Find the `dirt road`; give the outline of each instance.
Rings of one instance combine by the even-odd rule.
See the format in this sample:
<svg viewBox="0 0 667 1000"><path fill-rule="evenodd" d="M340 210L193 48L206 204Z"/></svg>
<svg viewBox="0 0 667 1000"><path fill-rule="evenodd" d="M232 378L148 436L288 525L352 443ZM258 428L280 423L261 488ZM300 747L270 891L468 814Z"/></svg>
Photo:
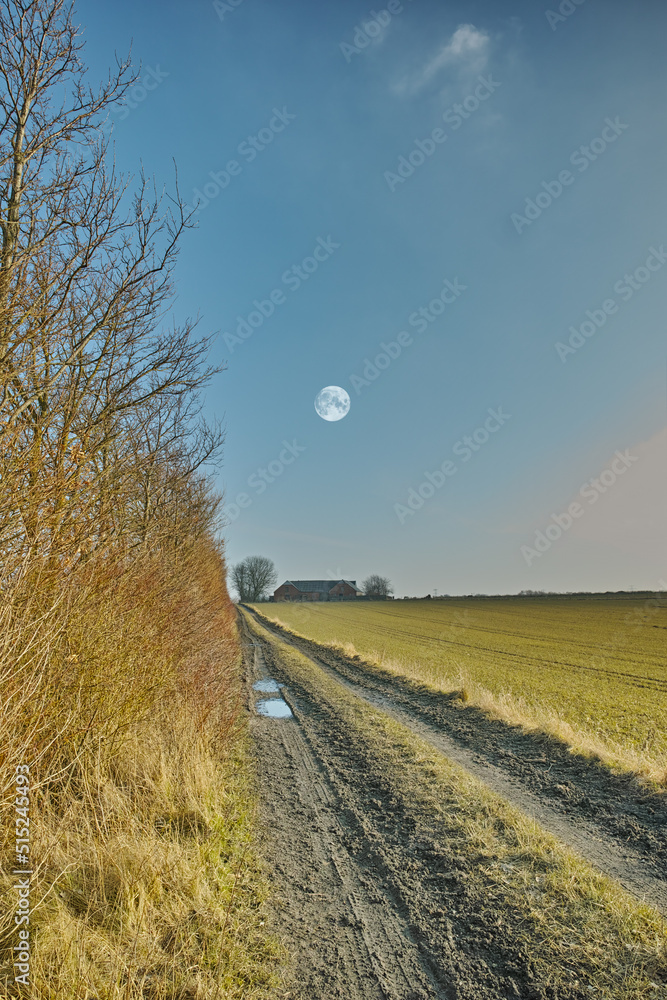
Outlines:
<svg viewBox="0 0 667 1000"><path fill-rule="evenodd" d="M381 998L474 1000L519 997L529 1000L591 997L573 971L569 985L553 991L535 976L529 947L508 913L472 891L465 856L443 840L428 816L383 777L383 763L356 733L353 741L325 703L299 687L281 660L279 649L261 642L244 622L249 683L274 678L293 716L288 719L253 717L252 726L262 780L262 809L267 838L265 849L281 889L279 908L274 915L275 931L289 943L294 963L294 979L284 996L300 1000ZM667 866L664 800L592 764L573 758L555 741L522 733L442 697L369 671L360 663L271 628L280 641L296 646L358 697L385 712L495 789L633 892L667 911L667 893L661 876Z"/></svg>

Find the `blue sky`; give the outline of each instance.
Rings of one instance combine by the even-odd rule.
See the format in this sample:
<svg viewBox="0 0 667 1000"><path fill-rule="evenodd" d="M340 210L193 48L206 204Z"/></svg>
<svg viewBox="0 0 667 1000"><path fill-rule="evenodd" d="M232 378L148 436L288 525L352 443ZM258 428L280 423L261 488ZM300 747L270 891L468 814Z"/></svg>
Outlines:
<svg viewBox="0 0 667 1000"><path fill-rule="evenodd" d="M227 438L220 484L228 500L227 553L231 563L251 554L268 555L284 578L388 576L402 594L666 588L667 353L665 347L667 245L664 39L667 9L655 0L562 3L551 8L530 2L439 3L425 0L386 4L238 1L234 4L156 2L100 4L86 0L77 6L92 78L130 48L150 84L113 115L117 163L129 173L144 169L170 185L176 160L182 195L193 205L199 201L198 226L185 236L177 272L177 317L200 313L202 332L218 331L211 360L227 363L206 394L207 413L225 419ZM328 385L341 385L351 396L350 414L338 422L323 421L312 406L317 392Z"/></svg>

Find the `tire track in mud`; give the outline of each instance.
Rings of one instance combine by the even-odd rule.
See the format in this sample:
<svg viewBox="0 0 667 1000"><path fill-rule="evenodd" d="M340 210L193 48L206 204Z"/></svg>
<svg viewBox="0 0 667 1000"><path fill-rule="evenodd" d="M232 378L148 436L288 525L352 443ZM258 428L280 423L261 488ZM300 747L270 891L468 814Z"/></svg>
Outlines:
<svg viewBox="0 0 667 1000"><path fill-rule="evenodd" d="M295 979L284 996L310 1000L327 997L348 1000L400 998L407 1000L428 1000L460 996L446 988L421 954L396 896L385 886L378 885L374 864L348 846L362 835L353 804L321 760L302 722L302 713L292 698L286 695L299 721L253 718L252 726L262 777L265 828L271 832L264 851L275 867L283 892L274 930L288 943L295 965ZM255 648L251 680L269 677L262 650Z"/></svg>
<svg viewBox="0 0 667 1000"><path fill-rule="evenodd" d="M646 790L630 777L616 775L601 765L569 753L567 747L547 735L528 733L487 716L477 709L456 707L447 695L438 694L397 678L372 673L349 657L290 634L251 610L245 609L280 641L297 648L350 692L395 719L479 779L636 896L667 913L667 797Z"/></svg>
<svg viewBox="0 0 667 1000"><path fill-rule="evenodd" d="M290 754L297 765L297 772L300 776L296 783L299 797L310 820L312 855L319 868L330 865L343 907L342 920L347 947L338 949L337 954L346 982L368 978L367 965L371 969L373 978L379 987L379 995L403 995L413 997L431 997L437 986L430 971L419 956L415 943L396 902L386 891L380 892L361 861L351 856L344 843L355 824L351 810L343 811L341 797L332 785L306 736L295 727L283 736L291 743ZM363 967L359 964L358 955L364 956Z"/></svg>

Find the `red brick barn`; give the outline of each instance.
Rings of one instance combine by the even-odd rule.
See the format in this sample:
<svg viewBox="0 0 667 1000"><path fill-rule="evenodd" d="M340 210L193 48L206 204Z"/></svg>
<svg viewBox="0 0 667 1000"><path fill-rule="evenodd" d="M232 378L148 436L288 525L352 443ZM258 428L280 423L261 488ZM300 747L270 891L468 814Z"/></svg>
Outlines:
<svg viewBox="0 0 667 1000"><path fill-rule="evenodd" d="M340 580L336 581L300 581L287 581L277 588L274 594L274 602L289 601L322 601L351 600L359 596L355 581Z"/></svg>

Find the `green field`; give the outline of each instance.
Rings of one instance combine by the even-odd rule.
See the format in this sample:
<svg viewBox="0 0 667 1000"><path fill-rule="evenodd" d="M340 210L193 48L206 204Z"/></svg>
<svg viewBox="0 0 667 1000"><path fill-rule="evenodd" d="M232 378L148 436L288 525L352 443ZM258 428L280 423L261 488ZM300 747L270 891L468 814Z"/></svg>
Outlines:
<svg viewBox="0 0 667 1000"><path fill-rule="evenodd" d="M257 605L258 612L322 644L339 646L379 667L421 681L440 691L460 691L462 699L510 721L558 735L579 751L597 754L609 763L665 782L667 769L667 596L646 595L605 597L487 598L316 604L286 603Z"/></svg>

